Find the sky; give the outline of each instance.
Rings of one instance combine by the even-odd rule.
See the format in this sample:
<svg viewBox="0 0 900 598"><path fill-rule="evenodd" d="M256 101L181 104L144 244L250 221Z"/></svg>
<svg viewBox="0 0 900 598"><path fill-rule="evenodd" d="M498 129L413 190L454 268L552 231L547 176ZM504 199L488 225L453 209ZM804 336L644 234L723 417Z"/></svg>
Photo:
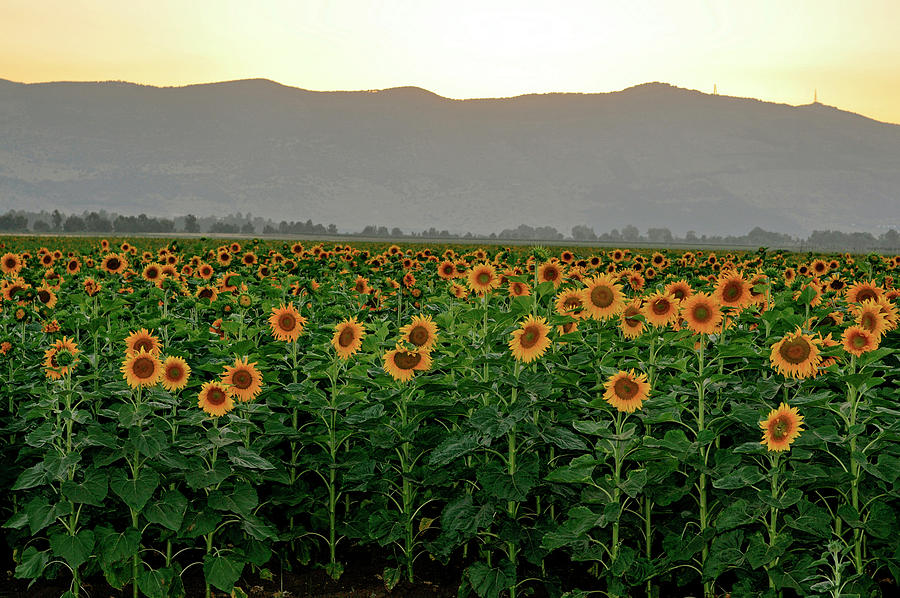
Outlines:
<svg viewBox="0 0 900 598"><path fill-rule="evenodd" d="M0 5L0 78L21 82L122 80L164 87L247 78L264 78L311 90L363 90L415 85L449 98L500 97L549 92L610 92L653 80L710 92L796 105L811 103L815 91L820 102L887 122L900 123L900 0L193 0L1 0Z"/></svg>

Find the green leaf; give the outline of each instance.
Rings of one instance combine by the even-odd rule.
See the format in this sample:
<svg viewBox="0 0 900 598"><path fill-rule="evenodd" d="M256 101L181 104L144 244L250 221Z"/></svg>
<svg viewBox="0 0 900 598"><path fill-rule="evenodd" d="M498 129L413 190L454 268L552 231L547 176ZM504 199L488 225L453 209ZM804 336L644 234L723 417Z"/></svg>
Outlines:
<svg viewBox="0 0 900 598"><path fill-rule="evenodd" d="M121 498L125 504L136 511L141 511L159 485L159 477L155 470L145 467L140 470L137 479L128 478L122 469L114 469L110 477L109 486L113 493Z"/></svg>
<svg viewBox="0 0 900 598"><path fill-rule="evenodd" d="M538 483L537 462L533 460L528 464L523 466L512 475L508 474L505 469L494 463L489 463L479 468L476 473L476 478L486 492L502 500L513 501L524 501L527 497L529 491Z"/></svg>
<svg viewBox="0 0 900 598"><path fill-rule="evenodd" d="M278 532L268 523L259 517L249 514L242 515L241 527L253 538L260 541L270 540L278 538Z"/></svg>
<svg viewBox="0 0 900 598"><path fill-rule="evenodd" d="M589 533L598 523L601 516L584 506L577 506L570 509L567 514L567 520L556 529L546 533L542 539L542 546L549 550L554 550L565 546L569 546L584 542L587 538Z"/></svg>
<svg viewBox="0 0 900 598"><path fill-rule="evenodd" d="M754 466L744 466L729 474L717 479L713 480L713 487L720 489L735 489L744 487L755 484L764 479L764 476L758 467Z"/></svg>
<svg viewBox="0 0 900 598"><path fill-rule="evenodd" d="M18 477L11 490L22 490L32 488L41 484L42 484L45 478L45 469L43 463L39 463L24 470Z"/></svg>
<svg viewBox="0 0 900 598"><path fill-rule="evenodd" d="M574 433L566 428L559 426L555 426L546 430L541 434L544 440L564 450L570 450L583 451L588 450L588 446L584 439Z"/></svg>
<svg viewBox="0 0 900 598"><path fill-rule="evenodd" d="M546 481L568 483L586 483L591 481L593 472L599 462L591 454L585 454L577 457L568 464L552 471L545 477Z"/></svg>
<svg viewBox="0 0 900 598"><path fill-rule="evenodd" d="M122 532L118 532L108 527L98 527L95 531L96 543L100 548L99 553L101 565L105 570L115 563L130 559L139 547L141 535L139 531L133 528L129 528Z"/></svg>
<svg viewBox="0 0 900 598"><path fill-rule="evenodd" d="M464 574L479 598L496 598L515 581L515 573L512 563L507 560L502 560L498 566L492 567L483 562L477 562L471 565L466 569Z"/></svg>
<svg viewBox="0 0 900 598"><path fill-rule="evenodd" d="M63 482L61 488L63 496L75 503L81 503L99 507L103 506L103 502L108 493L108 478L105 472L98 470L88 470L82 483L76 483L73 481L67 480Z"/></svg>
<svg viewBox="0 0 900 598"><path fill-rule="evenodd" d="M43 571L50 558L50 551L39 551L33 546L28 546L22 554L20 562L15 569L15 577L18 579L36 579L41 577Z"/></svg>
<svg viewBox="0 0 900 598"><path fill-rule="evenodd" d="M166 598L169 594L175 579L175 572L170 569L165 568L154 570L142 567L138 575L138 586L141 592L149 598Z"/></svg>
<svg viewBox="0 0 900 598"><path fill-rule="evenodd" d="M621 489L631 498L635 498L641 491L647 483L647 470L643 469L637 469L629 472L625 481L620 484Z"/></svg>
<svg viewBox="0 0 900 598"><path fill-rule="evenodd" d="M173 531L178 531L181 527L188 502L184 495L177 490L170 490L165 492L160 499L148 505L144 511L144 515L149 522L161 525Z"/></svg>
<svg viewBox="0 0 900 598"><path fill-rule="evenodd" d="M440 443L431 453L429 460L429 466L443 466L458 458L471 452L479 447L480 443L476 435L469 433L465 434L459 433L455 433L450 436Z"/></svg>
<svg viewBox="0 0 900 598"><path fill-rule="evenodd" d="M244 567L245 563L227 556L220 556L206 555L204 559L203 567L206 580L209 584L225 592L231 592L235 584L240 577Z"/></svg>
<svg viewBox="0 0 900 598"><path fill-rule="evenodd" d="M94 531L82 528L76 535L62 534L51 535L49 540L51 549L55 555L65 560L71 567L77 568L89 559L92 553L94 545Z"/></svg>
<svg viewBox="0 0 900 598"><path fill-rule="evenodd" d="M233 446L228 448L229 460L236 465L247 468L252 469L269 470L274 469L274 465L257 453L242 446Z"/></svg>
<svg viewBox="0 0 900 598"><path fill-rule="evenodd" d="M239 514L249 514L258 504L258 497L255 489L250 485L246 483L239 483L230 489L221 489L211 492L208 499L208 503L211 508L222 511L228 511Z"/></svg>

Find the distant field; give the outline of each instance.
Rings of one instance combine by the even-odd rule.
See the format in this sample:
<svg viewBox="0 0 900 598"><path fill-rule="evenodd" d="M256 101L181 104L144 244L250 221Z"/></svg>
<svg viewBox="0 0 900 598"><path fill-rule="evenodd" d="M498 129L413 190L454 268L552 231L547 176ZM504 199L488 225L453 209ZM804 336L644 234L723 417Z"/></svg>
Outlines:
<svg viewBox="0 0 900 598"><path fill-rule="evenodd" d="M900 530L900 338L897 334L900 257L644 247L620 248L498 240L442 243L340 237L331 240L206 237L0 237L0 389L4 536L15 577L84 596L87 585L156 597L232 592L235 597L287 589L285 571L299 577L322 571L357 588L488 596L599 591L615 596L827 594L839 571L843 594L895 593L900 574L896 538Z"/></svg>

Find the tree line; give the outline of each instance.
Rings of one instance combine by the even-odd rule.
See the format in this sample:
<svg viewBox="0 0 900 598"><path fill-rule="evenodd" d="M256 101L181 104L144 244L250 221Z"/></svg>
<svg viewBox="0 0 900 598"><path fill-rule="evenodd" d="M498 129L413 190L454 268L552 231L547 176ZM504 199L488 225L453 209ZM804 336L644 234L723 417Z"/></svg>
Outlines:
<svg viewBox="0 0 900 598"><path fill-rule="evenodd" d="M358 232L339 232L336 225L315 223L310 219L303 221L276 221L253 216L250 212L201 217L191 214L171 218L111 214L101 210L65 215L58 210L35 212L11 210L0 216L0 232L67 233L91 232L100 233L151 233L164 234L178 232L193 234L211 233L253 235L347 235L391 239L501 240L594 242L608 244L647 244L692 246L715 245L788 248L802 251L809 249L861 252L875 250L885 251L900 250L900 234L893 228L877 236L869 232L815 231L805 238L769 231L756 227L745 235L699 235L694 231L688 231L682 236L675 235L666 227L650 227L643 233L634 225L599 233L589 226L577 225L566 235L551 226L534 227L524 224L484 236L471 233L456 233L431 227L420 232L402 230L398 227L368 225Z"/></svg>

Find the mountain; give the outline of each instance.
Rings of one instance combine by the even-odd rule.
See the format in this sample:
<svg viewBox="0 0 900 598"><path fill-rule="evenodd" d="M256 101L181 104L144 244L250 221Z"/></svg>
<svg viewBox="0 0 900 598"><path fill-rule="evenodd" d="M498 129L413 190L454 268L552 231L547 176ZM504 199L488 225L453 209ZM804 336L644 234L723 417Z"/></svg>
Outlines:
<svg viewBox="0 0 900 598"><path fill-rule="evenodd" d="M755 226L798 235L817 229L866 230L878 234L900 221L900 128L820 104L792 106L707 94L655 82L605 94L550 93L498 99L452 100L415 87L353 92L315 92L259 79L165 88L118 82L21 84L0 79L0 209L100 210L158 215L252 213L257 216L338 224L340 230L359 230L369 223L417 231L428 227L485 233L524 224L554 226L565 232L578 223L605 231L631 223L642 229L665 226L677 233L743 234Z"/></svg>

